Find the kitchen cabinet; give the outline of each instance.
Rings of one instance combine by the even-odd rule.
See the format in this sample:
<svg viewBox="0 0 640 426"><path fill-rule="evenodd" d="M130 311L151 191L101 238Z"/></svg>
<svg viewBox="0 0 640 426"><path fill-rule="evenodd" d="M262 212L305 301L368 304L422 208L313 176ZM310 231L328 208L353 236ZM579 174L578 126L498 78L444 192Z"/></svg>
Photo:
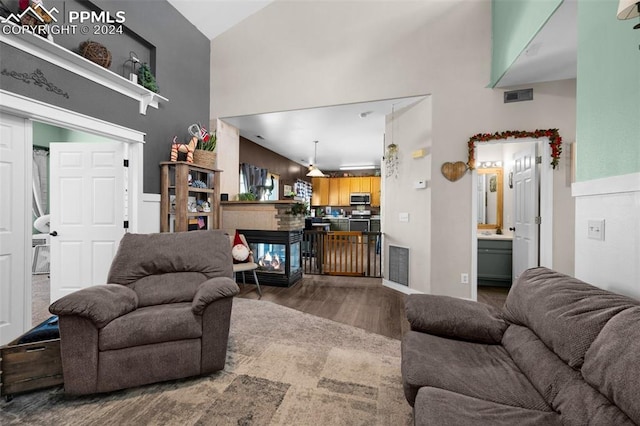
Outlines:
<svg viewBox="0 0 640 426"><path fill-rule="evenodd" d="M341 182L339 178L329 178L329 188L328 205L333 206L340 206L341 194L341 188L340 186Z"/></svg>
<svg viewBox="0 0 640 426"><path fill-rule="evenodd" d="M329 205L329 190L330 192L329 183L330 179L326 178L319 177L317 178L312 178L312 189L311 206L324 206Z"/></svg>
<svg viewBox="0 0 640 426"><path fill-rule="evenodd" d="M190 163L179 161L177 162L161 162L161 203L160 210L161 214L160 227L160 232L181 232L198 229L219 229L220 207L220 198L219 194L220 180L220 170L207 168ZM201 182L202 186L189 185L190 181L195 183L197 181ZM210 206L204 207L205 201Z"/></svg>
<svg viewBox="0 0 640 426"><path fill-rule="evenodd" d="M478 238L477 275L478 285L497 286L501 286L510 287L512 279L512 240L508 239L486 239Z"/></svg>
<svg viewBox="0 0 640 426"><path fill-rule="evenodd" d="M381 223L380 219L371 219L370 222L370 232L380 232L381 230Z"/></svg>
<svg viewBox="0 0 640 426"><path fill-rule="evenodd" d="M371 207L380 207L381 201L381 179L378 175L370 178L371 188L370 187L371 197Z"/></svg>
<svg viewBox="0 0 640 426"><path fill-rule="evenodd" d="M313 178L312 181L313 188L312 193L311 205L315 207L324 206L345 207L350 206L350 194L358 192L371 193L371 207L380 207L380 177L372 177L349 177L327 178Z"/></svg>
<svg viewBox="0 0 640 426"><path fill-rule="evenodd" d="M372 179L375 179L375 177L360 177L362 178L357 178L360 182L360 187L359 191L355 191L353 192L371 193L371 183Z"/></svg>
<svg viewBox="0 0 640 426"><path fill-rule="evenodd" d="M352 178L346 178L337 178L339 182L339 206L350 206L351 182Z"/></svg>
<svg viewBox="0 0 640 426"><path fill-rule="evenodd" d="M333 231L349 231L349 219L343 218L337 219L331 218L330 221L330 230Z"/></svg>
<svg viewBox="0 0 640 426"><path fill-rule="evenodd" d="M344 178L349 180L350 192L353 193L364 192L362 191L361 190L361 182L363 178L357 177L350 177L348 178Z"/></svg>

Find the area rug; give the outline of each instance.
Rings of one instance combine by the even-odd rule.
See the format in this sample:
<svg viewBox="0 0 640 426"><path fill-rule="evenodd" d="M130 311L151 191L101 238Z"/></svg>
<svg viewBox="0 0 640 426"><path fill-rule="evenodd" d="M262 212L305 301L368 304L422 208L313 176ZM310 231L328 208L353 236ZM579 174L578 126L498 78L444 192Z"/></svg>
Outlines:
<svg viewBox="0 0 640 426"><path fill-rule="evenodd" d="M400 342L356 328L293 310L270 302L235 298L234 302L226 367L223 371L204 377L185 379L99 395L80 397L65 396L61 387L17 395L11 402L0 401L0 425L294 425L412 425L411 410L403 395L400 368Z"/></svg>

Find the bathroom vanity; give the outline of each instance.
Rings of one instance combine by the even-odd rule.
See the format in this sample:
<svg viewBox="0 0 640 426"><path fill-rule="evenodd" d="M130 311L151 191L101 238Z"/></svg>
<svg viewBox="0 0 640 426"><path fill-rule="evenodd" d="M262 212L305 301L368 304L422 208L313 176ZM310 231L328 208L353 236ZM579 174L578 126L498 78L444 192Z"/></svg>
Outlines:
<svg viewBox="0 0 640 426"><path fill-rule="evenodd" d="M510 287L512 280L512 236L490 234L492 235L485 235L478 233L478 259L477 280L478 286L491 286Z"/></svg>

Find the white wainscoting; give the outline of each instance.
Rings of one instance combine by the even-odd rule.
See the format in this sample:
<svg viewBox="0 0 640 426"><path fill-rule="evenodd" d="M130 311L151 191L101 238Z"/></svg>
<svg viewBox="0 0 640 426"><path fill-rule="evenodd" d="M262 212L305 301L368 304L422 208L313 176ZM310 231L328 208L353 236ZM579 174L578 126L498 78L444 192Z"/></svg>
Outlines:
<svg viewBox="0 0 640 426"><path fill-rule="evenodd" d="M575 239L575 277L599 287L640 299L640 173L624 175L572 184L572 195L576 198ZM603 241L588 238L588 220L605 220Z"/></svg>
<svg viewBox="0 0 640 426"><path fill-rule="evenodd" d="M159 194L150 194L144 193L142 197L142 203L139 221L138 232L141 233L155 233L160 232L160 202L161 198Z"/></svg>

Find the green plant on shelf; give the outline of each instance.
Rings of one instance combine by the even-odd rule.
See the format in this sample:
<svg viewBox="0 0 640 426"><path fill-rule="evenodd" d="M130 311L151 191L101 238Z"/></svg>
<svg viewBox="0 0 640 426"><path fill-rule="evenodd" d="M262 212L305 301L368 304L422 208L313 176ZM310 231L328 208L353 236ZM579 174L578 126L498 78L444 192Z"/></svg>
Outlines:
<svg viewBox="0 0 640 426"><path fill-rule="evenodd" d="M241 201L255 201L256 199L255 195L249 192L244 192L246 193L242 193L238 194L238 200Z"/></svg>
<svg viewBox="0 0 640 426"><path fill-rule="evenodd" d="M307 204L302 202L298 202L294 204L293 204L290 209L286 211L286 214L295 215L293 216L300 215L304 215L308 214L309 210Z"/></svg>

